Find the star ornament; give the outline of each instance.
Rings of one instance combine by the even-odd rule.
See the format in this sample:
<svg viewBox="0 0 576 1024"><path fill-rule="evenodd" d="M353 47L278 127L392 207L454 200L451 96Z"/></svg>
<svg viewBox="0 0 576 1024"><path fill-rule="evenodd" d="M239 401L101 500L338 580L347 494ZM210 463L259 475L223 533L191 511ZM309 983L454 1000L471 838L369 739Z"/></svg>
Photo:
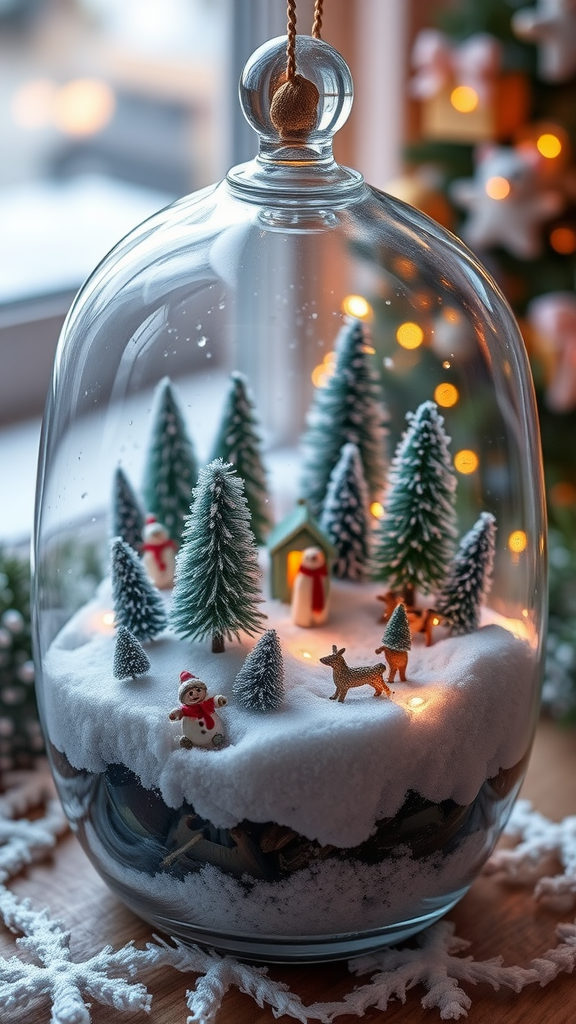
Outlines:
<svg viewBox="0 0 576 1024"><path fill-rule="evenodd" d="M523 9L514 14L512 20L512 28L517 37L524 41L535 43L538 48L538 63L540 77L546 82L563 82L569 80L576 72L576 0L541 0L536 7Z"/></svg>

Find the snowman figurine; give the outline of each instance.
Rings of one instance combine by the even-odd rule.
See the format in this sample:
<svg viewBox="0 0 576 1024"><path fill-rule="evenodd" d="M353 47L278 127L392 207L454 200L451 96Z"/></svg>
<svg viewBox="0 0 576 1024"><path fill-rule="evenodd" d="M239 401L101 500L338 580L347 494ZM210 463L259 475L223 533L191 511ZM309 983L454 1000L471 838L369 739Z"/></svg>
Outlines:
<svg viewBox="0 0 576 1024"><path fill-rule="evenodd" d="M151 515L147 515L143 532L143 563L147 574L158 589L171 589L174 582L175 560L176 545L170 537L166 528Z"/></svg>
<svg viewBox="0 0 576 1024"><path fill-rule="evenodd" d="M291 616L294 624L303 627L309 627L326 623L328 615L329 580L325 555L319 547L312 546L303 550L301 564L294 581L292 593Z"/></svg>
<svg viewBox="0 0 576 1024"><path fill-rule="evenodd" d="M168 714L171 721L182 720L182 734L179 745L189 750L196 746L207 749L220 749L225 743L224 726L215 709L225 706L228 702L225 696L219 695L208 697L206 684L189 672L184 671L180 673L180 684L178 694L180 705Z"/></svg>

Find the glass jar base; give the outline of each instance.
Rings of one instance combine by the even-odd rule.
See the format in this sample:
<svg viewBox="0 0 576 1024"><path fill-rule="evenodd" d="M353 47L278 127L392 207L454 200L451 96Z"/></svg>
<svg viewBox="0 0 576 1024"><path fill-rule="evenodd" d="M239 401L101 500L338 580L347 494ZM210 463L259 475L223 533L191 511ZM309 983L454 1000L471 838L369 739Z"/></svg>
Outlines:
<svg viewBox="0 0 576 1024"><path fill-rule="evenodd" d="M440 898L423 900L423 911L420 915L376 929L330 935L290 936L231 934L221 931L209 930L156 914L147 907L145 902L129 898L115 880L107 876L107 884L135 914L160 931L191 945L207 946L220 953L265 963L311 964L341 960L374 952L384 947L402 942L433 924L451 910L469 890L469 885Z"/></svg>

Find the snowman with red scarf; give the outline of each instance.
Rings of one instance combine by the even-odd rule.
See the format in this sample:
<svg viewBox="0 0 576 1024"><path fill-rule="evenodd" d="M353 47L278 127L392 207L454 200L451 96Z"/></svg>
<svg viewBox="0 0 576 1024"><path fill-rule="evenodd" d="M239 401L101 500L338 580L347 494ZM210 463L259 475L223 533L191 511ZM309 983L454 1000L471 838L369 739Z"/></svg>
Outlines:
<svg viewBox="0 0 576 1024"><path fill-rule="evenodd" d="M327 622L328 612L329 578L325 555L319 547L311 546L303 550L301 563L293 584L291 608L291 616L294 624L303 627L309 627Z"/></svg>
<svg viewBox="0 0 576 1024"><path fill-rule="evenodd" d="M180 672L180 684L178 694L180 705L168 714L171 721L182 720L182 734L179 745L188 749L195 747L209 749L220 749L225 743L225 733L223 724L215 709L225 706L228 702L225 696L219 695L208 697L206 684L188 671Z"/></svg>
<svg viewBox="0 0 576 1024"><path fill-rule="evenodd" d="M176 545L163 524L157 521L153 515L147 515L143 532L143 563L147 574L158 589L170 589L173 585L174 581Z"/></svg>

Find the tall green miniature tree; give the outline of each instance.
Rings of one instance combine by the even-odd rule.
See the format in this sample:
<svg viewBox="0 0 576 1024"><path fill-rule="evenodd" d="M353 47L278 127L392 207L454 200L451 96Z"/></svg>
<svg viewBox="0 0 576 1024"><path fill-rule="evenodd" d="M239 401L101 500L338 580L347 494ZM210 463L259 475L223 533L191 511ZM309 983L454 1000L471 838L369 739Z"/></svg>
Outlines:
<svg viewBox="0 0 576 1024"><path fill-rule="evenodd" d="M392 589L402 589L408 606L412 604L416 587L427 593L438 588L443 584L452 555L457 532L455 506L456 477L451 468L448 438L443 427L444 422L434 402L426 401L419 406L416 412L407 414L408 426L397 448L391 468L383 518L379 522L373 563L375 578L387 581Z"/></svg>
<svg viewBox="0 0 576 1024"><path fill-rule="evenodd" d="M135 550L139 553L142 549L143 539L142 533L144 524L144 516L134 491L126 475L121 467L117 467L114 477L112 520L112 533L114 537L119 536Z"/></svg>
<svg viewBox="0 0 576 1024"><path fill-rule="evenodd" d="M246 377L237 372L232 374L230 388L228 393L221 423L213 451L212 460L220 458L225 462L233 465L244 482L246 500L251 514L251 527L258 544L263 544L271 526L271 518L268 508L269 497L267 489L266 476L261 454L261 441L258 431L258 423L253 402L248 394Z"/></svg>
<svg viewBox="0 0 576 1024"><path fill-rule="evenodd" d="M278 635L274 629L266 630L247 657L233 685L233 696L240 705L250 710L265 712L280 709L284 698L284 669L282 652Z"/></svg>
<svg viewBox="0 0 576 1024"><path fill-rule="evenodd" d="M359 452L356 445L349 443L343 446L340 458L331 475L320 524L321 528L327 533L336 551L332 569L335 576L359 581L365 577L369 560L370 518L368 493Z"/></svg>
<svg viewBox="0 0 576 1024"><path fill-rule="evenodd" d="M491 513L483 512L473 527L462 539L443 588L436 602L437 609L451 627L451 632L456 635L462 635L476 630L479 626L481 605L490 588L495 549L496 519Z"/></svg>
<svg viewBox="0 0 576 1024"><path fill-rule="evenodd" d="M405 606L402 602L394 610L386 626L382 639L383 646L395 651L408 652L411 648L411 634Z"/></svg>
<svg viewBox="0 0 576 1024"><path fill-rule="evenodd" d="M114 678L123 679L132 677L133 679L148 672L150 668L150 661L142 646L135 636L124 625L118 627L114 653L113 672Z"/></svg>
<svg viewBox="0 0 576 1024"><path fill-rule="evenodd" d="M260 602L260 573L255 539L250 527L250 515L244 493L243 482L232 466L217 458L200 471L198 484L193 493L193 501L182 539L182 547L177 556L171 622L177 634L194 640L212 636L212 652L217 653L224 651L224 640L238 639L241 629L250 635L262 630L264 617L257 607Z"/></svg>
<svg viewBox="0 0 576 1024"><path fill-rule="evenodd" d="M116 626L124 625L140 642L153 639L167 627L167 617L161 595L149 580L137 555L127 543L119 537L111 541L111 569L112 589Z"/></svg>
<svg viewBox="0 0 576 1024"><path fill-rule="evenodd" d="M334 372L325 385L317 390L308 417L308 427L304 440L304 466L302 488L312 512L317 516L321 512L331 474L340 457L342 447L347 443L354 443L359 451L371 500L380 498L385 483L386 461L386 449L385 445L387 414L384 404L378 377L374 369L362 322L353 320L343 326L336 341L336 359Z"/></svg>
<svg viewBox="0 0 576 1024"><path fill-rule="evenodd" d="M158 387L152 432L145 467L143 490L147 511L166 527L172 540L179 546L181 540L185 518L189 512L190 496L198 475L198 463L192 442L189 436L169 378L163 378Z"/></svg>

